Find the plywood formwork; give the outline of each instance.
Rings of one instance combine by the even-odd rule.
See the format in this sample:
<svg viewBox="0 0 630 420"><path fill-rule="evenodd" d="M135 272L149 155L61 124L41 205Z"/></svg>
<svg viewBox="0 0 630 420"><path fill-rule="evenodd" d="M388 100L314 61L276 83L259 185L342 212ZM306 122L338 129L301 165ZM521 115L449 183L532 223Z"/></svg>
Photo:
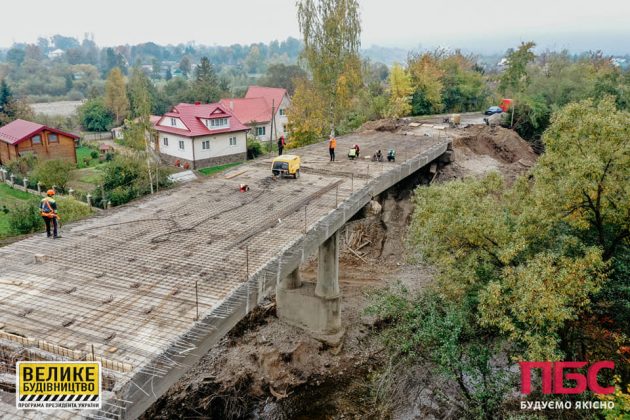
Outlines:
<svg viewBox="0 0 630 420"><path fill-rule="evenodd" d="M21 357L28 357L36 350L39 358L87 360L94 358L103 362L110 398L100 415L107 417L135 417L160 395L199 357L263 298L273 292L280 277L291 271L375 195L383 191L444 153L449 140L387 133L355 134L338 139L337 162L329 163L327 145L319 144L290 151L301 156L303 164L301 179L271 179L271 156L238 167L229 174L196 181L158 194L93 218L63 227L63 240L53 241L37 235L0 249L0 348L14 346L26 349ZM394 147L397 152L397 163L347 160L346 151L357 142L364 155ZM249 192L240 193L238 186L243 183L250 185ZM10 374L13 367L6 361L0 368ZM16 413L0 400L0 410Z"/></svg>

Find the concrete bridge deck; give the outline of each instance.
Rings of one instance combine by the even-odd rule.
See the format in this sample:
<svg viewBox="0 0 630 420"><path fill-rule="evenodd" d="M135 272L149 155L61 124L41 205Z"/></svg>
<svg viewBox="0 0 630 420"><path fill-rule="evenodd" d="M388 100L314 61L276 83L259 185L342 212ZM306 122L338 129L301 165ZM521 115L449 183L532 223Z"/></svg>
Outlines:
<svg viewBox="0 0 630 420"><path fill-rule="evenodd" d="M0 249L0 354L18 354L18 359L89 360L94 357L103 363L108 398L99 416L136 418L263 298L273 293L281 278L288 275L372 198L445 153L448 140L425 136L372 133L351 135L338 139L337 162L329 163L327 146L322 143L290 151L302 157L301 178L271 180L270 157L249 162L223 175L192 182L111 211L101 216L63 227L63 240L49 241L39 234ZM363 158L350 162L345 155L353 143L359 143L363 155L394 147L398 153L396 163L375 163ZM0 407L8 415L25 415L11 407L15 403L4 394ZM11 369L15 360L5 360L0 369ZM238 184L249 184L250 192L239 193ZM81 413L90 417L94 412Z"/></svg>

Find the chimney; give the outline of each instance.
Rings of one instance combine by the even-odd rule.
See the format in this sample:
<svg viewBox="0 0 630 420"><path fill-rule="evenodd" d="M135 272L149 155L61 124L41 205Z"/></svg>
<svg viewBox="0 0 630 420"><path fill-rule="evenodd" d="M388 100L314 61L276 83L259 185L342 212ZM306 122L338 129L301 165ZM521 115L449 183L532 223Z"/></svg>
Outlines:
<svg viewBox="0 0 630 420"><path fill-rule="evenodd" d="M234 109L234 104L233 100L230 100L229 105L231 111L235 110Z"/></svg>
<svg viewBox="0 0 630 420"><path fill-rule="evenodd" d="M194 104L198 106L199 105L202 103L200 101L196 101Z"/></svg>

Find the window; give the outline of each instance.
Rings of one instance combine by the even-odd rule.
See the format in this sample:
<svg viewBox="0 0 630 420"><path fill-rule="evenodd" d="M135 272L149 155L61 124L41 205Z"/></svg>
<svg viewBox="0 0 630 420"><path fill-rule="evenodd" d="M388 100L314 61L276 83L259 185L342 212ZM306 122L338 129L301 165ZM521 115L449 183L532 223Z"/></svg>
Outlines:
<svg viewBox="0 0 630 420"><path fill-rule="evenodd" d="M59 141L58 138L57 134L53 133L49 133L48 136L48 142L51 143L57 143Z"/></svg>
<svg viewBox="0 0 630 420"><path fill-rule="evenodd" d="M177 123L176 118L171 118L171 126L177 126Z"/></svg>
<svg viewBox="0 0 630 420"><path fill-rule="evenodd" d="M286 124L283 124L282 127L282 131L283 133L287 133L287 128Z"/></svg>
<svg viewBox="0 0 630 420"><path fill-rule="evenodd" d="M184 142L185 141L181 140L179 142L179 148L180 150L184 150Z"/></svg>
<svg viewBox="0 0 630 420"><path fill-rule="evenodd" d="M229 141L230 146L236 146L237 144L237 138L235 137L231 137L230 136Z"/></svg>
<svg viewBox="0 0 630 420"><path fill-rule="evenodd" d="M163 140L163 146L168 146L168 138L164 137Z"/></svg>
<svg viewBox="0 0 630 420"><path fill-rule="evenodd" d="M206 121L207 126L210 128L218 128L227 127L228 125L228 119L226 118L218 118L214 119L211 119Z"/></svg>
<svg viewBox="0 0 630 420"><path fill-rule="evenodd" d="M266 127L262 126L263 127L256 127L256 136L264 136L266 133Z"/></svg>
<svg viewBox="0 0 630 420"><path fill-rule="evenodd" d="M202 149L205 150L209 150L210 148L210 141L208 140L204 140L206 141L202 141Z"/></svg>
<svg viewBox="0 0 630 420"><path fill-rule="evenodd" d="M41 135L37 135L32 137L32 144L41 144Z"/></svg>
<svg viewBox="0 0 630 420"><path fill-rule="evenodd" d="M279 115L282 116L286 115L286 112L284 108L280 108L279 111Z"/></svg>

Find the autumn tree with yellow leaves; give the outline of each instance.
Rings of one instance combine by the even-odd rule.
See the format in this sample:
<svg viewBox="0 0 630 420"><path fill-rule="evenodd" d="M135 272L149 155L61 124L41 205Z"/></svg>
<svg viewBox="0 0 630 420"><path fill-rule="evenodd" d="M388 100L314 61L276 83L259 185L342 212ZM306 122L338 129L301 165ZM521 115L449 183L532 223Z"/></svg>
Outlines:
<svg viewBox="0 0 630 420"><path fill-rule="evenodd" d="M398 118L406 116L410 114L412 109L411 104L411 96L413 89L410 76L404 68L400 64L396 63L391 68L389 76L389 117Z"/></svg>
<svg viewBox="0 0 630 420"><path fill-rule="evenodd" d="M114 115L116 124L120 124L128 114L129 108L129 103L127 95L125 81L120 68L116 67L110 71L105 84L105 92L104 101L105 105Z"/></svg>
<svg viewBox="0 0 630 420"><path fill-rule="evenodd" d="M297 2L298 12L298 20L304 43L302 57L311 73L312 80L300 82L293 98L292 108L297 108L288 114L291 136L299 137L292 142L302 144L313 141L325 135L327 130L334 131L348 114L357 90L361 85L361 64L359 53L361 29L358 0L301 0ZM325 125L321 124L320 116L324 117ZM314 120L304 120L310 117Z"/></svg>

